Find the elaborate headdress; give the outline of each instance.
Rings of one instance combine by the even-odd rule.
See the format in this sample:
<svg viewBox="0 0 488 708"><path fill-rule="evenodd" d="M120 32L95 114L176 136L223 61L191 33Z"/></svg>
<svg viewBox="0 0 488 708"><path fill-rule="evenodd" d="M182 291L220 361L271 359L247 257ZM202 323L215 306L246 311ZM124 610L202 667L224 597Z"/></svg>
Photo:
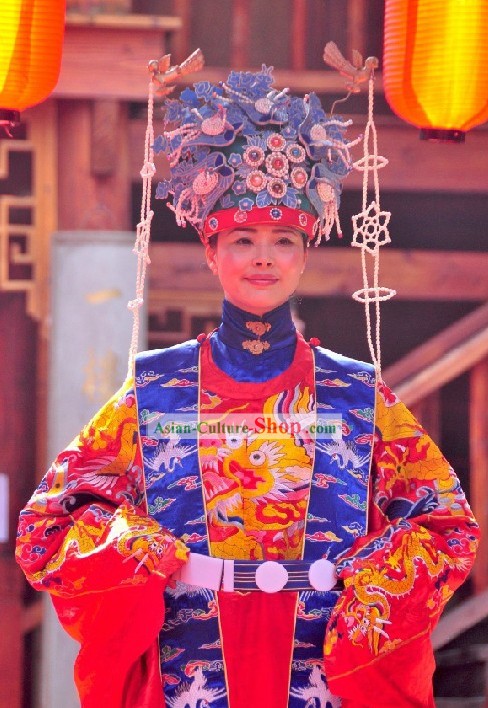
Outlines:
<svg viewBox="0 0 488 708"><path fill-rule="evenodd" d="M302 98L289 95L288 88L280 91L273 88L272 67L263 66L260 72L231 72L226 82L214 86L206 81L195 83L193 89L186 88L178 98L165 101L164 133L154 141L154 153L164 152L170 162L170 179L158 183L156 198L166 199L171 194L174 200L167 205L174 211L178 225L186 226L187 222L194 226L204 242L214 233L243 224L268 223L281 223L301 229L310 239L328 237L335 222L340 235L338 212L342 182L353 167L345 132L350 121L326 115L317 96L313 92Z"/></svg>

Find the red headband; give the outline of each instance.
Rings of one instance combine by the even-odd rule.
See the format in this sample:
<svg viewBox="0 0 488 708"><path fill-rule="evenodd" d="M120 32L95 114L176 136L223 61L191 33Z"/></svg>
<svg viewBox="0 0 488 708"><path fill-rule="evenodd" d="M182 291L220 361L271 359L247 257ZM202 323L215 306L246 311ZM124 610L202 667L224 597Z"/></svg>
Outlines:
<svg viewBox="0 0 488 708"><path fill-rule="evenodd" d="M313 238L313 233L316 217L305 211L280 205L280 206L254 207L248 211L243 211L237 207L214 212L206 219L200 237L205 244L212 235L224 230L236 228L240 226L249 226L259 224L270 224L288 226L295 228L303 232L308 236L309 240Z"/></svg>

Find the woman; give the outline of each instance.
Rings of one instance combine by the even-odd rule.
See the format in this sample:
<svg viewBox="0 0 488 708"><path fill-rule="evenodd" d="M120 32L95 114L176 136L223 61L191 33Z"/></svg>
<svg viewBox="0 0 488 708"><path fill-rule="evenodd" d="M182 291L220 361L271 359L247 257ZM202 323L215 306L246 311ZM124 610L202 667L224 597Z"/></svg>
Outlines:
<svg viewBox="0 0 488 708"><path fill-rule="evenodd" d="M433 664L429 635L448 599L467 575L474 556L478 530L454 473L432 441L398 399L375 378L372 367L321 348L316 339L307 343L294 327L288 302L306 265L306 241L328 234L336 219L341 182L351 167L343 120L326 116L314 95L300 99L272 89L272 73L265 66L259 74L234 73L219 87L202 82L167 104L167 131L155 143L169 158L172 178L158 186L158 197L172 196L177 222L195 225L205 246L208 266L220 280L225 296L221 326L211 334L172 348L138 355L134 375L59 456L21 515L17 558L34 587L50 591L62 624L82 644L75 671L83 706L214 706L283 708L287 706L433 706L431 679Z"/></svg>

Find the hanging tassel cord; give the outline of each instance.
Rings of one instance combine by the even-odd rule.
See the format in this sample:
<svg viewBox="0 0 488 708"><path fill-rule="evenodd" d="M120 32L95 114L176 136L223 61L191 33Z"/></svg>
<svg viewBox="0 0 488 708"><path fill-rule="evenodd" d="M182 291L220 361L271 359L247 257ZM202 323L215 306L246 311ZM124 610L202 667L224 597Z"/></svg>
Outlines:
<svg viewBox="0 0 488 708"><path fill-rule="evenodd" d="M133 312L133 322L128 364L128 376L132 373L134 361L138 351L140 323L140 314L144 301L144 292L147 268L150 263L148 252L152 219L154 215L151 205L152 179L156 171L154 163L154 127L153 123L154 107L154 81L150 79L148 93L148 116L144 149L144 163L140 173L142 178L142 194L140 220L136 229L136 239L133 251L137 255L136 298L128 302L128 308Z"/></svg>
<svg viewBox="0 0 488 708"><path fill-rule="evenodd" d="M353 246L361 247L361 257L363 288L352 294L355 300L364 304L365 312L367 340L371 358L378 380L382 381L381 366L381 315L380 302L390 299L396 294L395 290L379 286L379 247L390 242L388 227L390 212L382 212L380 208L380 193L378 171L387 164L387 160L378 155L378 143L376 127L374 121L374 75L371 71L368 86L368 118L363 139L363 158L354 164L356 168L363 171L362 194L362 212L353 218L354 228ZM373 259L372 284L368 272L368 255ZM368 204L370 185L370 173L372 173L372 181L373 201Z"/></svg>

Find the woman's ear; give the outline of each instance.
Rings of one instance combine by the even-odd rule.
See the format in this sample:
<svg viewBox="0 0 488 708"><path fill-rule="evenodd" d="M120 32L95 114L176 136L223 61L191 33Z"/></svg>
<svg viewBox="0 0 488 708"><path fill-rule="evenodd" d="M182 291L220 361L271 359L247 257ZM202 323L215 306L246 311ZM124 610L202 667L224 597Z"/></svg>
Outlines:
<svg viewBox="0 0 488 708"><path fill-rule="evenodd" d="M214 275L218 275L217 258L217 250L216 245L214 246L207 243L205 246L205 255L207 264L209 268Z"/></svg>
<svg viewBox="0 0 488 708"><path fill-rule="evenodd" d="M301 275L304 273L308 259L308 248L305 248L304 251L304 257L303 266L300 273Z"/></svg>

